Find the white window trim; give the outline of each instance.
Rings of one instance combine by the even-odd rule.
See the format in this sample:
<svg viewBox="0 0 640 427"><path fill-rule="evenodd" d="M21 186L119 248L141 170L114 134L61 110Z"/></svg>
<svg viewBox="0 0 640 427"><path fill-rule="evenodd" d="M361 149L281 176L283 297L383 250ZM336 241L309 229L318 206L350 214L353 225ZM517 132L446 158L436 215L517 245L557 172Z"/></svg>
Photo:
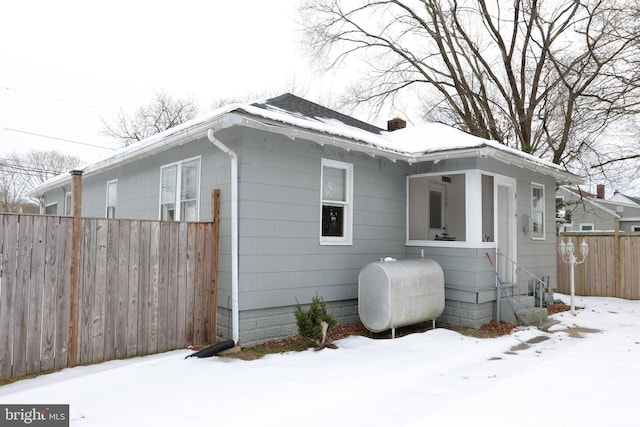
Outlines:
<svg viewBox="0 0 640 427"><path fill-rule="evenodd" d="M640 225L634 225L631 227L631 231L634 232L640 232Z"/></svg>
<svg viewBox="0 0 640 427"><path fill-rule="evenodd" d="M321 163L320 190L319 235L319 241L320 245L352 245L353 233L353 183L354 179L353 170L353 164L339 161L322 158ZM345 209L344 228L344 236L340 237L328 236L322 236L322 220L324 200L323 201L324 167L329 167L338 169L342 169L346 171L346 182L345 195L346 201L344 204Z"/></svg>
<svg viewBox="0 0 640 427"><path fill-rule="evenodd" d="M117 216L118 194L118 179L114 179L107 182L106 189L106 194L105 213L105 217L108 218L109 204L109 186L115 184L116 188L115 204L114 206L116 214L116 218Z"/></svg>
<svg viewBox="0 0 640 427"><path fill-rule="evenodd" d="M158 207L158 217L161 221L162 215L162 178L163 170L170 167L177 166L176 178L175 213L176 217L173 221L182 221L181 216L181 189L182 165L197 160L197 170L196 174L197 178L196 205L196 216L195 221L199 221L201 197L200 191L201 179L201 156L196 156L194 157L185 159L175 162L163 165L160 167Z"/></svg>
<svg viewBox="0 0 640 427"><path fill-rule="evenodd" d="M65 216L72 216L73 214L73 201L72 192L66 192L65 195L65 199L64 212Z"/></svg>
<svg viewBox="0 0 640 427"><path fill-rule="evenodd" d="M47 214L47 212L48 208L52 206L56 206L56 214L51 214L54 215L59 215L59 213L57 211L57 207L58 203L57 202L53 202L53 203L46 204L44 208L43 214Z"/></svg>
<svg viewBox="0 0 640 427"><path fill-rule="evenodd" d="M595 224L593 223L580 223L579 228L580 230L578 231L595 231ZM591 229L590 230L586 230L582 227L591 227Z"/></svg>
<svg viewBox="0 0 640 427"><path fill-rule="evenodd" d="M558 226L558 231L561 233L572 232L573 230L573 223L564 223Z"/></svg>
<svg viewBox="0 0 640 427"><path fill-rule="evenodd" d="M556 213L556 219L564 219L566 216L566 208L562 208L561 210L557 210ZM565 197L562 195L556 195L555 198L555 204L557 208L558 202L563 203L565 202Z"/></svg>
<svg viewBox="0 0 640 427"><path fill-rule="evenodd" d="M546 201L546 190L545 185L535 182L531 182L530 205L530 213L531 229L530 234L532 240L546 240ZM534 235L533 226L534 216L533 197L533 193L534 187L542 189L542 235Z"/></svg>
<svg viewBox="0 0 640 427"><path fill-rule="evenodd" d="M481 188L481 176L485 175L494 177L494 203L496 203L497 185L512 185L515 189L516 181L514 178L477 169L463 169L459 170L450 170L431 173L424 173L409 175L406 177L405 188L405 192L408 192L409 184L409 178L426 177L449 175L465 175L465 204L466 208L465 212L466 232L467 236L465 241L409 240L409 198L407 193L406 197L405 214L406 231L405 242L405 246L443 247L464 248L495 248L497 244L494 238L494 242L484 242L482 238L482 218L476 213L482 211L482 196L481 191L473 191L473 183L478 182ZM494 216L494 230L498 230L495 215Z"/></svg>

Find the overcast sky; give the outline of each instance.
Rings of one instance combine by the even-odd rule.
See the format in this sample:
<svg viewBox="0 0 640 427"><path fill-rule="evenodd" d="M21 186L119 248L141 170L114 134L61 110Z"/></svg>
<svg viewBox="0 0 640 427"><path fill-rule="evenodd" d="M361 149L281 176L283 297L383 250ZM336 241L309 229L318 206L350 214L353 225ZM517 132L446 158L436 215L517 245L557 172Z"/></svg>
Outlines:
<svg viewBox="0 0 640 427"><path fill-rule="evenodd" d="M101 134L102 119L113 121L120 108L130 113L152 100L155 90L163 90L175 97L191 96L197 99L203 112L219 99L284 92L292 81L314 93L338 90L339 82L335 75L314 79L311 69L298 44L300 36L295 21L300 0L217 0L213 1L115 0L104 2L49 0L23 1L0 0L0 159L13 151L52 149L80 155L90 162L111 152L93 146L116 147L112 141ZM86 145L59 140L75 141Z"/></svg>

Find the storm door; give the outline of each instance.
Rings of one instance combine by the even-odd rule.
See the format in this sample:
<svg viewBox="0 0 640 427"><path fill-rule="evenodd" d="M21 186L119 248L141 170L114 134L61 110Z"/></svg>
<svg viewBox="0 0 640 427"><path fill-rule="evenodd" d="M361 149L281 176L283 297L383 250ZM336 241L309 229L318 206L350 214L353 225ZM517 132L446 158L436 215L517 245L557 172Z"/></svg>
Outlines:
<svg viewBox="0 0 640 427"><path fill-rule="evenodd" d="M515 183L503 182L500 179L497 185L497 204L496 208L497 216L496 220L497 224L497 251L500 256L497 256L497 266L499 277L508 289L515 281L516 241L516 208Z"/></svg>

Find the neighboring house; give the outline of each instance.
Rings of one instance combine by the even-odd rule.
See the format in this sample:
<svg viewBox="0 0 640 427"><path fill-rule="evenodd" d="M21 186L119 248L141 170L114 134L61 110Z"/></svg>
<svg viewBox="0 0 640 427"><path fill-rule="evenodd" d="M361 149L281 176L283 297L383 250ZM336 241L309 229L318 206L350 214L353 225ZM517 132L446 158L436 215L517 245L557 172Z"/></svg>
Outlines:
<svg viewBox="0 0 640 427"><path fill-rule="evenodd" d="M440 124L426 124L406 129L401 119L390 120L391 131L384 130L286 93L260 103L231 105L130 146L101 161L86 167L82 179L82 210L84 216L191 221L211 221L210 189L221 188L220 249L217 334L245 345L295 334L294 303L308 303L318 294L342 324L357 321L358 274L365 265L384 257L411 259L423 255L437 261L444 270L446 306L441 322L477 328L496 317L496 276L485 255L504 254L538 276L549 276L553 287L556 275L555 192L557 184L581 184L580 178L551 163ZM32 191L44 206L63 205L71 186L70 174L52 179ZM510 282L513 270L498 264L503 281Z"/></svg>
<svg viewBox="0 0 640 427"><path fill-rule="evenodd" d="M556 192L556 201L561 207L558 211L558 221L557 228L558 232L579 231L614 231L616 227L616 221L618 221L618 230L624 232L640 232L640 199L631 196L627 196L617 192L609 199L605 199L605 186L600 183L597 187L597 194L593 194L576 187L560 186Z"/></svg>
<svg viewBox="0 0 640 427"><path fill-rule="evenodd" d="M17 213L30 214L36 214L40 213L40 208L37 204L28 202L16 202L15 204L11 204L7 212Z"/></svg>

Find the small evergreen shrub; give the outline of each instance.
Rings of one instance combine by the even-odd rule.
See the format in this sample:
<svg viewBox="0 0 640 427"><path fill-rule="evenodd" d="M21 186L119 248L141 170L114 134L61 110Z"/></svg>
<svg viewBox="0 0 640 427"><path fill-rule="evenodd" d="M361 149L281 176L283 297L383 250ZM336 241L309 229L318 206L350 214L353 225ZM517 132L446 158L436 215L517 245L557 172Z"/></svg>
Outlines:
<svg viewBox="0 0 640 427"><path fill-rule="evenodd" d="M326 306L322 299L316 295L312 300L308 310L303 309L301 305L296 301L294 312L299 335L300 335L313 343L317 342L321 339L322 329L321 323L324 321L329 325L329 330L337 325L337 321L331 314L327 313Z"/></svg>

